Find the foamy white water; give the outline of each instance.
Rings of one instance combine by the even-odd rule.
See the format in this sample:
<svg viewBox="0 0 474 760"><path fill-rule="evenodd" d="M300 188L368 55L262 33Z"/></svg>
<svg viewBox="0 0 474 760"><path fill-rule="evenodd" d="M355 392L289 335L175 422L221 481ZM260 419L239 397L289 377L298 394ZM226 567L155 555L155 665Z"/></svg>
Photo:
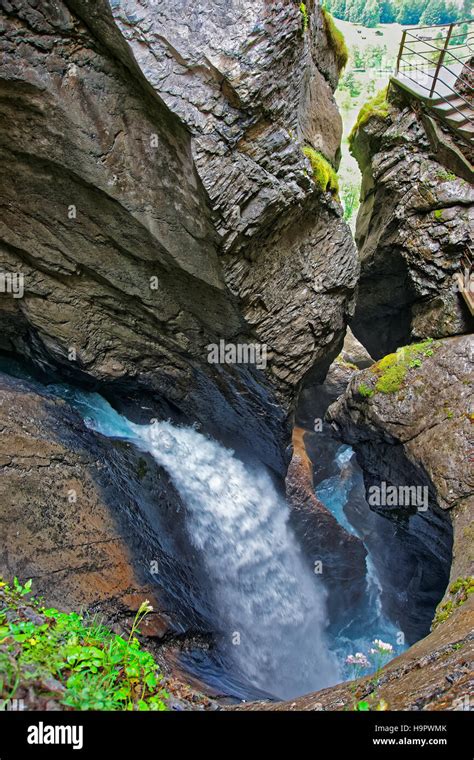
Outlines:
<svg viewBox="0 0 474 760"><path fill-rule="evenodd" d="M88 426L108 437L125 438L152 455L167 472L186 506L185 526L191 543L195 548L207 573L207 590L213 598L213 618L219 631L220 658L235 676L241 675L256 688L280 698L291 698L341 681L336 656L329 651L325 635L326 621L325 593L319 579L306 564L289 525L289 508L264 470L250 467L239 460L234 453L190 427L177 427L169 422L158 422L148 425L135 425L118 413L100 395L62 389L61 392L79 408Z"/></svg>
<svg viewBox="0 0 474 760"><path fill-rule="evenodd" d="M167 422L158 422L148 426L130 425L140 442L167 471L186 505L187 513L186 525L191 542L201 554L207 571L226 655L235 662L236 668L254 685L279 697L288 698L335 683L340 679L335 659L329 652L325 637L326 616L324 590L306 565L288 524L289 512L287 505L278 495L269 476L246 466L230 451L191 428L178 428Z"/></svg>

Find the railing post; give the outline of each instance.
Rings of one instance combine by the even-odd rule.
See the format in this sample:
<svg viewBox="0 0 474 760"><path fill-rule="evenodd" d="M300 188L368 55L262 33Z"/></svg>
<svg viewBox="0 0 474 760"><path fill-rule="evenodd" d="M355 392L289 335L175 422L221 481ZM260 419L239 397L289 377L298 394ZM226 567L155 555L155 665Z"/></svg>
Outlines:
<svg viewBox="0 0 474 760"><path fill-rule="evenodd" d="M441 49L434 75L429 97L432 98L434 93L436 84L448 47L454 26L454 24L450 24L445 40L443 48Z"/></svg>
<svg viewBox="0 0 474 760"><path fill-rule="evenodd" d="M396 64L396 70L395 72L396 76L399 72L399 69L402 56L407 33L407 30L404 30L402 34L399 51Z"/></svg>

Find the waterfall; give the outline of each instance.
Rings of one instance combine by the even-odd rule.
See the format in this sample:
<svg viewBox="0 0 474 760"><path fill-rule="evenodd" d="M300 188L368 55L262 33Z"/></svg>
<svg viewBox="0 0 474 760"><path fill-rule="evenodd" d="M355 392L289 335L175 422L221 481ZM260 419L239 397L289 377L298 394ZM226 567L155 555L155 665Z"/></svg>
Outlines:
<svg viewBox="0 0 474 760"><path fill-rule="evenodd" d="M289 698L333 684L340 680L336 658L329 650L325 635L326 617L324 589L305 561L289 525L289 509L265 470L243 464L233 452L190 427L178 427L168 422L157 422L147 425L133 424L120 415L99 395L66 390L64 386L55 388L80 410L88 426L103 435L116 438L125 438L152 455L158 464L167 471L186 508L186 529L191 543L198 553L207 577L221 662L255 688L279 698Z"/></svg>
<svg viewBox="0 0 474 760"><path fill-rule="evenodd" d="M338 682L339 676L335 661L329 652L325 637L326 614L323 588L307 566L288 524L289 511L266 472L245 465L229 450L191 428L177 427L168 422L157 422L148 426L132 426L139 441L167 471L186 505L188 533L191 541L203 558L214 600L220 635L219 639L226 656L251 684L277 697L288 698Z"/></svg>
<svg viewBox="0 0 474 760"><path fill-rule="evenodd" d="M340 628L334 625L331 632L333 648L336 652L340 663L344 663L347 656L359 651L365 654L371 649L375 638L382 638L393 646L394 652L399 653L406 647L400 643L401 630L384 614L381 600L383 591L370 550L370 546L366 544L367 553L366 562L366 592L364 597L352 611L352 617ZM364 490L362 473L355 460L352 448L346 445L341 445L336 452L335 461L339 472L316 485L315 491L317 495L338 521L347 531L359 536L364 541L364 536L345 513L345 509L350 501L352 491L359 481L360 490ZM385 518L371 512L369 506L365 503L364 515L358 517L374 528L379 520L384 522ZM349 666L343 670L343 677L352 678L353 672Z"/></svg>

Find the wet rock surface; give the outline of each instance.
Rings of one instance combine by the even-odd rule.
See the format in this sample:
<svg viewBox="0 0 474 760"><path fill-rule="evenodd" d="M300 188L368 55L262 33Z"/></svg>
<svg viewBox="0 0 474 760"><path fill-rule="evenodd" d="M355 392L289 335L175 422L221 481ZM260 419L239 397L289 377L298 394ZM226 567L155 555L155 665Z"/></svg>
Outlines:
<svg viewBox="0 0 474 760"><path fill-rule="evenodd" d="M314 573L320 563L324 585L328 592L326 603L330 620L343 619L349 609L355 609L365 590L366 584L366 550L358 537L345 530L322 502L316 496L314 490L313 465L308 455L305 444L306 432L301 428L295 428L293 432L293 453L286 479L286 496L291 509L291 523L303 547Z"/></svg>
<svg viewBox="0 0 474 760"><path fill-rule="evenodd" d="M179 526L183 517L179 510L180 499L166 475L147 454L142 454L126 443L106 441L86 429L80 416L65 401L47 394L38 385L1 374L0 379L0 413L2 434L0 438L1 488L1 528L0 573L6 578L33 579L35 591L50 604L68 610L90 609L96 612L107 621L116 624L120 631L127 629L142 601L149 598L154 608L143 628L144 635L159 640L203 625L199 614L193 610L193 597L196 601L199 570Z"/></svg>
<svg viewBox="0 0 474 760"><path fill-rule="evenodd" d="M424 358L421 365L410 368L399 389L391 393L376 392L368 397L360 393L361 386L370 388L374 382L374 368L367 369L354 376L346 392L328 411L329 419L345 441L353 445L364 472L366 486L381 488L383 482L401 488L415 485L426 489L427 502L419 508L405 504L402 509L383 504L373 507L381 514L392 511L405 524L408 541L413 532L422 543L427 554L424 573L427 577L427 589L433 598L444 576L447 585L451 557L450 582L472 575L473 567L468 546L472 536L473 484L470 463L472 440L472 336L461 336L433 342L431 355Z"/></svg>

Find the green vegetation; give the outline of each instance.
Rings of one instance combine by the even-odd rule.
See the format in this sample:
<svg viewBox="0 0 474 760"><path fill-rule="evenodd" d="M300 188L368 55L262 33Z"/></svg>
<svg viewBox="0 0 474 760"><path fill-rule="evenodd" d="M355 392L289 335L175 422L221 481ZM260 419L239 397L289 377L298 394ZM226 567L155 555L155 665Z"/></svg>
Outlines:
<svg viewBox="0 0 474 760"><path fill-rule="evenodd" d="M334 52L339 73L344 69L347 63L349 56L343 33L338 29L331 14L325 6L322 10L323 17L326 34L331 48Z"/></svg>
<svg viewBox="0 0 474 760"><path fill-rule="evenodd" d="M470 576L465 578L460 577L450 585L448 592L453 598L446 601L438 606L435 617L433 621L433 628L447 620L456 609L466 602L470 594L474 593L474 577Z"/></svg>
<svg viewBox="0 0 474 760"><path fill-rule="evenodd" d="M354 69L359 70L376 69L380 71L388 55L387 45L375 45L369 44L363 50L356 45L351 48L351 55L354 65Z"/></svg>
<svg viewBox="0 0 474 760"><path fill-rule="evenodd" d="M368 122L371 118L375 117L383 119L387 118L389 113L387 97L388 86L378 92L375 96L364 104L359 113L356 121L349 135L349 144L351 147L356 134L359 128Z"/></svg>
<svg viewBox="0 0 474 760"><path fill-rule="evenodd" d="M443 170L442 170L438 172L437 177L439 179L442 181L453 181L457 179L457 175L452 172L450 172Z"/></svg>
<svg viewBox="0 0 474 760"><path fill-rule="evenodd" d="M380 682L380 677L384 663L394 655L394 648L390 643L375 639L367 655L361 652L347 656L345 662L349 667L351 674L351 681L350 688L353 693L353 711L384 711L388 709L388 704L384 699L380 699L377 692ZM365 678L362 683L357 683L362 671L370 668L375 666L375 670L369 682ZM356 693L363 686L365 693L365 698L361 700L356 698ZM368 688L371 688L370 693L367 693Z"/></svg>
<svg viewBox="0 0 474 760"><path fill-rule="evenodd" d="M374 395L375 391L367 385L363 383L361 383L358 387L358 391L359 395L365 398L369 398Z"/></svg>
<svg viewBox="0 0 474 760"><path fill-rule="evenodd" d="M327 159L320 153L309 146L305 146L302 151L310 161L312 167L314 180L324 192L330 192L337 197L339 188L337 173Z"/></svg>
<svg viewBox="0 0 474 760"><path fill-rule="evenodd" d="M441 220L442 216L442 209L435 209L433 213L435 219L437 220Z"/></svg>
<svg viewBox="0 0 474 760"><path fill-rule="evenodd" d="M308 29L309 23L309 19L306 4L302 1L299 6L299 9L302 15L302 26L303 34Z"/></svg>
<svg viewBox="0 0 474 760"><path fill-rule="evenodd" d="M401 387L409 370L416 368L421 366L424 358L431 356L433 353L433 339L430 338L422 342L399 348L396 353L389 354L373 365L371 369L372 373L378 377L375 386L375 391L387 394L397 392Z"/></svg>
<svg viewBox="0 0 474 760"><path fill-rule="evenodd" d="M78 710L119 710L160 711L168 709L163 700L169 696L161 686L162 676L152 655L142 649L136 636L139 632L139 625L152 609L147 601L142 603L136 615L128 639L124 639L97 622L75 612L67 613L44 608L38 599L24 599L31 594L31 580L22 586L15 577L11 587L0 579L0 700L13 699L19 688L32 688L38 696L51 697L51 691L63 706Z"/></svg>
<svg viewBox="0 0 474 760"><path fill-rule="evenodd" d="M347 92L349 96L349 102L346 104L350 107L352 105L351 100L358 98L362 91L362 83L358 81L353 71L349 70L342 77L339 82L338 89L342 92ZM346 105L345 101L344 105Z"/></svg>
<svg viewBox="0 0 474 760"><path fill-rule="evenodd" d="M398 364L396 360L396 353L384 358L394 359L390 365L387 364L382 374L379 378L376 384L376 390L385 394L397 392L400 388L405 378L407 371L407 366L403 364Z"/></svg>
<svg viewBox="0 0 474 760"><path fill-rule="evenodd" d="M455 0L325 0L325 6L337 18L370 27L375 27L380 23L392 23L396 22L403 25L425 25L448 24L456 21L470 19L472 15L473 0L464 0L460 3L456 3Z"/></svg>
<svg viewBox="0 0 474 760"><path fill-rule="evenodd" d="M344 210L344 220L349 221L355 214L360 204L360 186L354 182L347 182L342 186L341 197Z"/></svg>
<svg viewBox="0 0 474 760"><path fill-rule="evenodd" d="M345 360L341 354L340 354L336 357L335 361L338 365L346 369L349 369L353 371L358 371L359 369L357 365L349 361Z"/></svg>

